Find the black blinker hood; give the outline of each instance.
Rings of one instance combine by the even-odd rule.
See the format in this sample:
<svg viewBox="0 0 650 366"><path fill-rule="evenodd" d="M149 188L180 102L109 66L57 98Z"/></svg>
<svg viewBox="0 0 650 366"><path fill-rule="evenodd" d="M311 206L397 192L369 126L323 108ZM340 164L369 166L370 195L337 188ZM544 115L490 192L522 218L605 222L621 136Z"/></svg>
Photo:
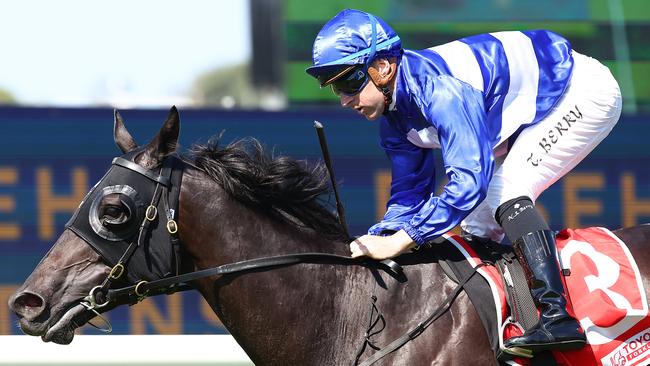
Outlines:
<svg viewBox="0 0 650 366"><path fill-rule="evenodd" d="M79 236L101 255L109 266L114 267L126 252L130 244L138 245L138 236L147 208L152 203L157 185L159 190L155 204L158 214L143 231L140 241L141 248L137 248L129 258L125 259L127 279L133 284L142 280L149 281L175 274L175 257L170 238L170 234L166 228L167 219L165 203L171 186L170 177L177 193L180 187L182 176L182 162L175 156L169 156L163 161L161 169L147 170L134 163L133 158L142 151L138 149L114 160L112 166L104 176L89 192L65 227ZM118 194L122 205L127 206L130 216L127 221L117 224L102 223L98 215L98 204L107 194ZM174 218L178 223L177 212ZM173 197L174 202L177 202L177 197ZM163 175L158 173L162 169Z"/></svg>

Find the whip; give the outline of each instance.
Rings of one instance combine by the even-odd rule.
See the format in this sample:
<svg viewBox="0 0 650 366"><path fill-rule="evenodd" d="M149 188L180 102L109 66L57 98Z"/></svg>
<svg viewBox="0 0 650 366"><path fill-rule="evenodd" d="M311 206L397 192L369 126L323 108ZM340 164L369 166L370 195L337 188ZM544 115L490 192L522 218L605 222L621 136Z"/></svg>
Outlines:
<svg viewBox="0 0 650 366"><path fill-rule="evenodd" d="M324 131L324 126L318 121L314 121L314 126L317 132L324 161L330 177L331 183L335 197L336 201L336 205L339 221L347 237L350 238L349 230L347 224L345 217L344 209L340 199L332 165L328 147Z"/></svg>

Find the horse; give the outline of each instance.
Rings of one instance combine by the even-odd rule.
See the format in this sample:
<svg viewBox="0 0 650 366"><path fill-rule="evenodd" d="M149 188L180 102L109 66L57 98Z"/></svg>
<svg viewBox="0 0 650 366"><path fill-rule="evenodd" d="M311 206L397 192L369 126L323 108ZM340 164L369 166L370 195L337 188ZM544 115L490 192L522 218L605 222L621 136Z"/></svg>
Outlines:
<svg viewBox="0 0 650 366"><path fill-rule="evenodd" d="M402 266L404 281L366 260L294 261L285 265L276 263L266 266L248 265L258 259L316 253L349 258L348 238L332 210L322 201L331 189L325 167L282 156L270 156L256 140L241 140L222 147L216 138L203 145L194 145L184 158L175 157L180 126L179 114L174 106L157 134L146 145L138 146L116 110L114 121L114 141L124 155L115 159L106 176L89 192L56 242L22 285L9 299L9 307L17 315L22 332L64 345L72 342L75 330L93 317L125 303L134 303L155 292L152 283L184 275L188 286L200 292L223 324L256 365L351 365L372 355L372 348L381 347L404 334L444 301L457 284L444 273L441 264L412 252L395 259ZM478 315L468 296L461 292L434 324L400 348L377 361L376 365L493 365L497 362ZM650 237L650 225L617 230L615 234L628 244L646 284L650 276L650 253L646 250ZM236 263L245 263L242 271L213 271ZM161 293L185 289L166 283ZM381 319L383 330L374 328ZM111 291L122 295L110 298ZM130 291L118 290L121 284Z"/></svg>

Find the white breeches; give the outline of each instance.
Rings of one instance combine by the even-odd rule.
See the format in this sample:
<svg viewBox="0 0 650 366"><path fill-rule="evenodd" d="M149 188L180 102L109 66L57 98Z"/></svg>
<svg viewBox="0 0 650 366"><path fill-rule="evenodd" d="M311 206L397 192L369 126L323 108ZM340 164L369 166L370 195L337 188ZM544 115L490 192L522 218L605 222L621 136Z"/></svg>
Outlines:
<svg viewBox="0 0 650 366"><path fill-rule="evenodd" d="M544 119L522 131L506 155L496 158L494 174L490 182L486 199L460 224L463 230L477 236L499 241L504 238L504 232L495 219L495 212L502 203L520 196L528 196L534 203L541 193L571 170L591 152L610 132L618 120L621 112L622 102L619 86L609 69L596 60L573 51L574 65L571 79L562 98Z"/></svg>

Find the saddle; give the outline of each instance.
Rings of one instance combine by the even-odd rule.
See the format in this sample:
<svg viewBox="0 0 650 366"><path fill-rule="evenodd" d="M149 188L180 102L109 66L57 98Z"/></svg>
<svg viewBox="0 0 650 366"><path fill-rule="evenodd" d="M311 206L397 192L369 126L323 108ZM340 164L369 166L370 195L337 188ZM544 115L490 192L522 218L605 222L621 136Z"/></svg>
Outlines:
<svg viewBox="0 0 650 366"><path fill-rule="evenodd" d="M449 236L432 244L429 248L435 251L439 263L446 275L456 283L470 275L476 265L480 263L488 263L489 267L484 267L480 276L475 276L465 285L464 289L475 308L485 329L498 362L503 365L516 359L515 355L505 352L503 345L504 324L514 324L515 328L514 334L521 334L526 330L533 327L539 319L538 314L527 284L524 272L511 246L498 244L498 243L469 236ZM557 365L552 355L548 351L537 355L532 360L531 365ZM505 292L497 294L498 299L493 296L493 287Z"/></svg>
<svg viewBox="0 0 650 366"><path fill-rule="evenodd" d="M469 236L453 237L474 250L476 257L474 257L475 263L488 263L492 268L486 270L494 283L491 287L485 274L474 278L464 287L478 314L486 331L497 360L500 364L505 365L510 361L517 360L516 354L509 353L504 350L503 344L505 332L510 336L519 335L536 325L539 319L538 313L529 289L524 271L511 246L499 244L488 240L484 240ZM474 267L467 257L471 253L464 253L457 248L451 240L446 240L435 244L435 250L439 258L438 262L447 276L457 283L462 278L470 274ZM537 353L528 363L535 366L550 366L557 365L550 352ZM505 299L505 304L500 301L495 301L491 289L496 285L505 292L499 296ZM496 307L506 307L506 312ZM505 327L515 327L514 330Z"/></svg>
<svg viewBox="0 0 650 366"><path fill-rule="evenodd" d="M625 244L606 228L590 228L578 230L563 230L557 236L559 259L568 292L569 311L574 313L586 332L589 344L581 350L566 352L549 351L535 354L533 358L516 357L503 349L503 340L519 335L536 324L538 320L538 313L529 291L524 272L511 247L487 241L466 239L453 235L445 235L424 250L434 252L445 273L453 280L457 282L475 271L482 275L472 277L463 287L474 306L489 337L491 346L500 365L559 365L563 366L584 365L645 365L650 359L650 320L646 298L637 266Z"/></svg>

